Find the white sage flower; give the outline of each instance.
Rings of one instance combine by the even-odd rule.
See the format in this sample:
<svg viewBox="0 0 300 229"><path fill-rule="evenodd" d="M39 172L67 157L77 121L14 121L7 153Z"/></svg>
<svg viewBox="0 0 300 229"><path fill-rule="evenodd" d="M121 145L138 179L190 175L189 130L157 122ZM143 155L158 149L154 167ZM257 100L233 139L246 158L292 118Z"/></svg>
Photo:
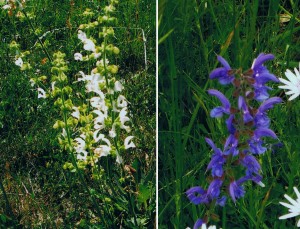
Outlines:
<svg viewBox="0 0 300 229"><path fill-rule="evenodd" d="M41 88L37 88L38 92L38 98L46 98L46 92Z"/></svg>
<svg viewBox="0 0 300 229"><path fill-rule="evenodd" d="M83 57L81 53L75 53L74 55L74 59L77 60L82 61L83 59Z"/></svg>
<svg viewBox="0 0 300 229"><path fill-rule="evenodd" d="M131 148L135 148L136 147L134 143L131 141L134 137L135 136L128 136L124 141L124 142L125 149Z"/></svg>

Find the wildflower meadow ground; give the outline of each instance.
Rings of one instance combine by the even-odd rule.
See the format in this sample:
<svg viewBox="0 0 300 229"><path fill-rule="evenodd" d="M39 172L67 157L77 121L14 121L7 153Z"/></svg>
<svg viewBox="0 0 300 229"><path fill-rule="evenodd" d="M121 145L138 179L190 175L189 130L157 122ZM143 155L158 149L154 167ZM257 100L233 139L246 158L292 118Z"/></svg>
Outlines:
<svg viewBox="0 0 300 229"><path fill-rule="evenodd" d="M1 134L0 147L1 156L0 165L0 228L154 228L156 207L155 150L155 30L155 4L150 1L63 1L5 0L0 2L1 6L0 11L1 24L0 33L1 44L0 121Z"/></svg>
<svg viewBox="0 0 300 229"><path fill-rule="evenodd" d="M300 107L299 98L300 26L299 1L188 1L160 0L158 20L159 34L159 92L159 128L158 135L159 143L158 217L160 228L278 228L296 228L300 226L299 183L300 146L299 141L300 120L299 115Z"/></svg>

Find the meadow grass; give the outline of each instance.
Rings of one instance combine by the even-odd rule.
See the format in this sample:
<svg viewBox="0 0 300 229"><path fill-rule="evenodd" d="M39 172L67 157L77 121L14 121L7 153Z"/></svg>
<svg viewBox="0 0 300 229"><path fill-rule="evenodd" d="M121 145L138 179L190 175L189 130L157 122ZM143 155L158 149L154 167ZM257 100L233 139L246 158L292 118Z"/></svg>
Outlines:
<svg viewBox="0 0 300 229"><path fill-rule="evenodd" d="M253 60L261 52L275 54L275 60L267 64L270 71L279 77L284 77L285 69L297 67L300 60L299 19L299 1L227 1L187 1L159 0L159 137L159 204L159 228L179 228L192 227L195 221L203 216L205 209L204 205L195 206L189 202L185 194L186 190L194 186L201 186L206 188L208 184L206 168L212 154L210 147L205 142L204 137L210 137L221 149L227 135L226 126L223 119L214 119L209 116L209 111L219 103L207 94L207 89L213 88L221 91L230 96L232 92L229 86L223 87L216 81L208 80L209 73L218 66L217 55L224 56L233 68L241 67L245 70L250 68ZM219 221L214 223L219 227L226 228L295 228L295 219L281 221L277 218L288 211L279 204L285 193L291 194L294 186L299 187L299 171L300 145L298 140L299 132L299 101L288 102L283 92L274 84L270 95L283 97L284 102L276 107L269 114L272 121L271 125L284 146L280 148L272 148L272 142L268 143L269 151L258 159L262 165L263 181L267 187L263 188L247 182L245 197L237 201L236 206L230 199L223 208L218 208Z"/></svg>
<svg viewBox="0 0 300 229"><path fill-rule="evenodd" d="M131 113L133 133L136 137L136 149L124 157L124 165L117 167L113 158L101 158L101 164L107 173L101 180L95 181L87 171L84 175L85 182L80 181L78 175L62 168L68 157L67 152L59 147L57 139L57 131L53 129L53 124L60 115L54 107L52 99L46 100L38 99L36 90L31 87L29 79L42 73L49 77L44 83L48 84L52 75L50 70L53 53L59 50L66 53L69 70L68 75L71 83L80 69L90 73L93 64L87 63L84 67L74 60L74 53L82 48L76 32L83 19L82 14L87 7L100 12L109 1L27 1L24 9L26 16L16 10L11 16L1 8L0 13L1 24L6 25L0 28L0 54L1 58L0 85L0 126L1 130L0 151L1 156L0 163L1 170L0 177L0 228L112 228L117 226L127 228L153 228L155 223L155 80L155 4L150 1L121 1L117 9L118 26L114 41L121 51L119 56L113 60L120 68L118 78L127 84L124 96L130 101L129 108ZM30 50L31 54L29 60L34 70L24 73L14 64L17 53L12 52L8 45L14 40L20 44L20 50ZM91 204L91 193L101 208L100 215ZM85 92L82 86L72 85L78 94ZM145 67L144 44L146 42L147 71ZM147 40L143 40L142 29Z"/></svg>

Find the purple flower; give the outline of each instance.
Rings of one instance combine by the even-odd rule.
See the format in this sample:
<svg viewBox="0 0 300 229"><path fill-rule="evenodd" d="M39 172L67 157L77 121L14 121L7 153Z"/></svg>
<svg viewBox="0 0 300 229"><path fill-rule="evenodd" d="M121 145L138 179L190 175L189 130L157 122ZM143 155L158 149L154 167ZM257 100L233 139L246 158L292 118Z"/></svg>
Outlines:
<svg viewBox="0 0 300 229"><path fill-rule="evenodd" d="M260 107L259 107L257 112L254 118L256 128L268 128L270 123L270 119L267 116L266 111L272 108L273 108L274 104L280 103L282 100L281 98L277 97L273 97L269 99L268 99L262 103Z"/></svg>
<svg viewBox="0 0 300 229"><path fill-rule="evenodd" d="M220 92L217 90L211 89L207 91L209 94L215 96L221 101L222 105L222 106L217 107L212 110L211 109L210 116L213 117L222 117L223 115L223 113L228 114L230 114L230 108L231 106L229 100Z"/></svg>
<svg viewBox="0 0 300 229"><path fill-rule="evenodd" d="M221 198L217 199L217 203L216 201L217 205L224 207L222 206L226 206L225 205L227 198L226 196L222 196Z"/></svg>
<svg viewBox="0 0 300 229"><path fill-rule="evenodd" d="M253 78L255 79L255 83L253 84L255 95L255 99L258 101L262 101L268 98L269 98L268 90L271 90L272 88L265 86L265 83L269 81L279 82L279 81L276 76L272 75L274 74L269 73L268 69L263 65L266 61L274 59L274 55L270 54L265 54L261 53L254 61L251 68L253 71Z"/></svg>
<svg viewBox="0 0 300 229"><path fill-rule="evenodd" d="M223 174L223 165L226 161L226 160L222 154L222 151L218 148L215 145L210 138L205 138L206 142L211 146L214 151L214 153L210 162L208 165L207 170L212 169L212 176L221 177Z"/></svg>
<svg viewBox="0 0 300 229"><path fill-rule="evenodd" d="M227 61L223 58L224 57L219 56L217 58L219 62L223 65L223 67L217 68L213 70L210 74L210 79L218 79L220 83L224 85L229 84L234 80L234 75L230 73L231 68Z"/></svg>
<svg viewBox="0 0 300 229"><path fill-rule="evenodd" d="M236 181L232 181L229 186L229 193L233 201L236 202L236 199L243 197L245 195L245 191L243 186L242 185L244 181L245 183L246 179L244 178L240 178L240 179Z"/></svg>
<svg viewBox="0 0 300 229"><path fill-rule="evenodd" d="M224 147L224 153L225 155L229 155L232 154L233 156L237 156L239 152L238 147L238 140L232 133L226 140Z"/></svg>
<svg viewBox="0 0 300 229"><path fill-rule="evenodd" d="M194 187L193 187L186 191L186 194L190 201L196 205L202 203L207 203L209 202L207 194L207 191L198 186Z"/></svg>
<svg viewBox="0 0 300 229"><path fill-rule="evenodd" d="M223 181L219 179L214 179L210 184L208 188L207 193L211 198L212 199L217 199L219 197L220 193L220 189L222 185Z"/></svg>
<svg viewBox="0 0 300 229"><path fill-rule="evenodd" d="M253 137L248 141L250 148L249 150L254 154L260 154L264 153L267 149L267 148L262 146L263 142L261 138L266 136L268 137L277 138L276 134L271 130L267 128L260 128L256 130L255 129Z"/></svg>
<svg viewBox="0 0 300 229"><path fill-rule="evenodd" d="M242 160L241 158L241 163L246 169L246 174L250 174L249 175L253 173L258 174L259 174L260 169L261 169L260 165L255 157L251 155L246 155Z"/></svg>
<svg viewBox="0 0 300 229"><path fill-rule="evenodd" d="M226 125L228 130L230 134L234 134L236 130L234 126L233 121L235 117L232 113L226 121Z"/></svg>
<svg viewBox="0 0 300 229"><path fill-rule="evenodd" d="M202 225L203 223L204 225L204 221L202 219L198 219L195 223L193 229L199 229Z"/></svg>
<svg viewBox="0 0 300 229"><path fill-rule="evenodd" d="M239 96L238 102L238 106L240 110L241 109L243 113L243 117L244 123L247 123L253 120L253 117L251 116L245 100L242 96Z"/></svg>

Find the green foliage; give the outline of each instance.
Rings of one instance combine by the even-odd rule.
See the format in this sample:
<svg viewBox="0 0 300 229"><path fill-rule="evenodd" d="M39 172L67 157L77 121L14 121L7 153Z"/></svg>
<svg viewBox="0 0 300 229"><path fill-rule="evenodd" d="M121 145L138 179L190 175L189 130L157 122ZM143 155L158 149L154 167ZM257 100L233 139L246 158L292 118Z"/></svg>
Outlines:
<svg viewBox="0 0 300 229"><path fill-rule="evenodd" d="M299 1L187 1L159 0L159 111L158 115L159 125L159 159L158 163L159 173L159 224L163 228L175 227L180 228L191 227L197 219L202 217L205 209L205 205L193 206L188 200L184 192L189 188L195 186L207 187L208 182L206 168L212 154L210 149L204 141L204 137L213 138L219 148L223 146L226 138L227 131L223 120L210 118L209 113L215 105L215 100L208 96L206 90L211 88L220 89L228 95L232 93L228 87L221 87L218 82L208 79L209 73L218 66L216 55L221 55L226 58L232 67L249 68L253 59L261 52L274 54L276 58L272 63L267 63L270 70L279 77L283 77L285 69L297 67L300 59L299 52ZM229 200L224 208L217 208L220 221L215 223L218 227L227 228L293 228L296 220L277 220L288 211L279 204L285 193L292 194L292 186L298 186L299 176L299 143L296 139L299 131L299 102L284 102L269 113L273 127L284 147L274 149L270 143L268 153L259 158L262 164L265 189L248 183L246 196L238 202L236 206ZM283 92L277 89L277 85L272 85L273 89L272 94L285 98Z"/></svg>

